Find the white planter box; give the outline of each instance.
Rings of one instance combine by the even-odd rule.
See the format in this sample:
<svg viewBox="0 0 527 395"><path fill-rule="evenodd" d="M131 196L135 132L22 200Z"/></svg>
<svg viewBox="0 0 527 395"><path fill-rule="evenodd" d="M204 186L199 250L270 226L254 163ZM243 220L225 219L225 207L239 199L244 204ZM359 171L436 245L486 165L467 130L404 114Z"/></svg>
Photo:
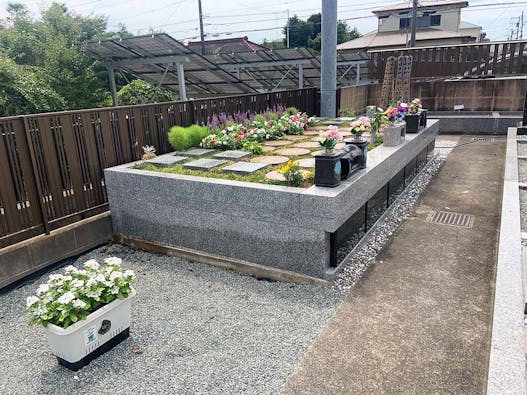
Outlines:
<svg viewBox="0 0 527 395"><path fill-rule="evenodd" d="M48 342L59 363L73 370L78 370L95 358L118 344L129 336L129 330L131 319L131 302L135 295L135 289L125 300L115 300L90 314L85 320L79 321L65 329L50 323L44 328Z"/></svg>
<svg viewBox="0 0 527 395"><path fill-rule="evenodd" d="M389 147L396 146L400 144L405 140L406 132L406 123L402 122L402 123L391 125L387 125L384 127L383 134L384 135L383 140L383 145Z"/></svg>

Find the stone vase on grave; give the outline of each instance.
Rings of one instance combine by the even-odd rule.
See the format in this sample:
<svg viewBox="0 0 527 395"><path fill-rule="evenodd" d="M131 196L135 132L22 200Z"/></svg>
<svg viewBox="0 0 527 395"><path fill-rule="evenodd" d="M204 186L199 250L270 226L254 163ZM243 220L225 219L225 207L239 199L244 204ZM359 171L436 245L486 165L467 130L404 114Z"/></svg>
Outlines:
<svg viewBox="0 0 527 395"><path fill-rule="evenodd" d="M384 131L383 145L389 147L397 146L403 142L405 138L405 126L404 122L399 124L391 124L385 126Z"/></svg>
<svg viewBox="0 0 527 395"><path fill-rule="evenodd" d="M404 117L406 124L406 132L409 133L418 133L419 129L420 117L418 114L408 114Z"/></svg>

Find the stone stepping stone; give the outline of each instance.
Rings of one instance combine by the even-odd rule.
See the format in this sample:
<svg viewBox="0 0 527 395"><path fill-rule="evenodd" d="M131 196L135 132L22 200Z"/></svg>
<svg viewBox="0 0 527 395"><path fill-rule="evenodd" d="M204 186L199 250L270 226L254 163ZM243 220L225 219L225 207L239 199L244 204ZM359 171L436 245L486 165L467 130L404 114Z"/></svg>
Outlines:
<svg viewBox="0 0 527 395"><path fill-rule="evenodd" d="M171 167L178 163L180 163L188 159L188 157L171 155L164 155L148 160L144 162L159 167L167 167L165 168Z"/></svg>
<svg viewBox="0 0 527 395"><path fill-rule="evenodd" d="M306 139L306 136L304 135L287 135L285 138L286 140L293 141L301 140Z"/></svg>
<svg viewBox="0 0 527 395"><path fill-rule="evenodd" d="M307 142L302 142L294 144L293 147L304 148L316 148L321 146L315 141L305 141Z"/></svg>
<svg viewBox="0 0 527 395"><path fill-rule="evenodd" d="M214 155L213 154L213 158L221 159L236 160L245 158L252 155L251 154L251 153L246 151L236 150L228 150L226 151L220 152Z"/></svg>
<svg viewBox="0 0 527 395"><path fill-rule="evenodd" d="M262 147L262 151L265 152L270 152L276 150L276 147L267 146L263 145Z"/></svg>
<svg viewBox="0 0 527 395"><path fill-rule="evenodd" d="M280 156L261 156L250 159L250 162L254 163L269 164L267 165L281 164L286 162L290 159L288 157Z"/></svg>
<svg viewBox="0 0 527 395"><path fill-rule="evenodd" d="M239 162L233 164L226 167L222 168L222 171L227 172L232 172L238 174L244 175L245 174L249 174L261 169L267 166L267 164L261 163Z"/></svg>
<svg viewBox="0 0 527 395"><path fill-rule="evenodd" d="M210 159L199 159L194 161L183 164L183 167L186 168L196 170L208 170L226 163L227 162L226 160Z"/></svg>
<svg viewBox="0 0 527 395"><path fill-rule="evenodd" d="M177 153L182 155L196 157L200 157L208 155L214 152L217 152L213 149L193 148L192 148L185 151L179 152Z"/></svg>
<svg viewBox="0 0 527 395"><path fill-rule="evenodd" d="M276 181L281 181L285 182L286 181L284 176L275 171L272 171L268 173L264 176L268 179Z"/></svg>
<svg viewBox="0 0 527 395"><path fill-rule="evenodd" d="M281 149L274 152L277 154L291 156L300 156L310 154L310 150L303 148L284 148L286 149Z"/></svg>
<svg viewBox="0 0 527 395"><path fill-rule="evenodd" d="M315 167L315 158L307 158L303 159L299 159L298 162L300 167L307 168L311 168Z"/></svg>
<svg viewBox="0 0 527 395"><path fill-rule="evenodd" d="M305 131L304 134L306 136L318 136L320 135L320 131L318 130L307 130L309 131Z"/></svg>
<svg viewBox="0 0 527 395"><path fill-rule="evenodd" d="M351 136L352 134L351 132L347 131L341 131L342 136Z"/></svg>
<svg viewBox="0 0 527 395"><path fill-rule="evenodd" d="M262 144L265 146L269 146L276 147L288 145L293 143L291 141L283 140L276 140L272 141L267 141Z"/></svg>

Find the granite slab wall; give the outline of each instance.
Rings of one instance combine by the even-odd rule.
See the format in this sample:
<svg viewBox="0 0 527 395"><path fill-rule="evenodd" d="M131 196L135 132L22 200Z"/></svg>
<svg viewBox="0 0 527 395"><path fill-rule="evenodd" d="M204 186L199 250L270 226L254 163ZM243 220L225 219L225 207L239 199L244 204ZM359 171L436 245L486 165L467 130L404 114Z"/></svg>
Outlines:
<svg viewBox="0 0 527 395"><path fill-rule="evenodd" d="M106 169L105 176L114 233L178 247L188 248L323 278L331 278L335 270L329 270L330 250L330 233L335 231L387 182L434 140L438 133L439 121L430 119L426 128L418 134L408 135L404 143L396 147L379 147L369 153L367 168L356 173L337 188L312 187L307 189L146 171L132 169L133 163Z"/></svg>

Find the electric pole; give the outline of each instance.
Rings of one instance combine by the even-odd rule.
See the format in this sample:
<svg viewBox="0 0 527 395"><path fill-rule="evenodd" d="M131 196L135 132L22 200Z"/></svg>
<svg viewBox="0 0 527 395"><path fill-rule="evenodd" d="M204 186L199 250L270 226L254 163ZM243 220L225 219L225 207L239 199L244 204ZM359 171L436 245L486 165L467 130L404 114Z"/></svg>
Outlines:
<svg viewBox="0 0 527 395"><path fill-rule="evenodd" d="M524 11L522 11L520 18L520 40L524 39L523 38L523 34L524 20Z"/></svg>
<svg viewBox="0 0 527 395"><path fill-rule="evenodd" d="M287 9L287 16L286 33L286 43L287 43L286 47L289 48L290 46L290 34L289 30L290 30L289 24L290 22L289 9Z"/></svg>
<svg viewBox="0 0 527 395"><path fill-rule="evenodd" d="M203 22L202 7L201 0L198 0L199 14L200 33L200 37L201 45L200 44L201 51L201 55L205 54L204 53L204 40L205 34L204 36Z"/></svg>
<svg viewBox="0 0 527 395"><path fill-rule="evenodd" d="M336 116L336 80L337 58L337 0L322 0L321 33L322 40L321 45L321 106L320 115L323 117L330 117L332 118Z"/></svg>
<svg viewBox="0 0 527 395"><path fill-rule="evenodd" d="M418 0L413 0L412 10L411 17L411 36L409 45L410 47L414 47L415 46L416 36L417 14Z"/></svg>

